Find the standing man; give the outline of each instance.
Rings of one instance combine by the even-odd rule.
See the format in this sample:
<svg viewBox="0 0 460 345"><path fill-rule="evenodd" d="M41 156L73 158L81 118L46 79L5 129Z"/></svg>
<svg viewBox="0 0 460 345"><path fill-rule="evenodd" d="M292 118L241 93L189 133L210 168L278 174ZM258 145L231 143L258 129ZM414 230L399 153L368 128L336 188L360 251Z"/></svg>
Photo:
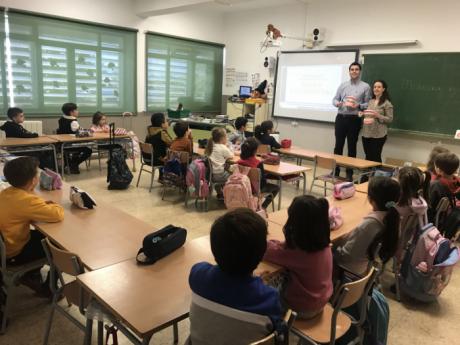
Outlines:
<svg viewBox="0 0 460 345"><path fill-rule="evenodd" d="M338 108L338 113L335 122L335 143L334 154L342 155L346 138L347 140L349 157L356 157L357 142L362 123L361 119L358 115L358 112L366 109L371 96L370 85L360 80L361 66L358 62L353 62L349 67L350 80L345 82L340 85L333 100L333 105ZM346 169L347 180L352 181L353 173L353 169ZM336 168L335 174L340 176L340 168Z"/></svg>

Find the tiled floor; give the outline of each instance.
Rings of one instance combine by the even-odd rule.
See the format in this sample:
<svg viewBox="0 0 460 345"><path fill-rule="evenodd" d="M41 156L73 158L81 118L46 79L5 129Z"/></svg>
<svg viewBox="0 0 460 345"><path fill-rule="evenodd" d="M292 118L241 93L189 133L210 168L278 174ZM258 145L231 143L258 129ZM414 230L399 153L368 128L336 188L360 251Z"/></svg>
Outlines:
<svg viewBox="0 0 460 345"><path fill-rule="evenodd" d="M83 170L81 175L69 177L67 181L91 193L96 200L110 201L112 205L141 219L157 228L171 223L187 228L189 239L207 235L214 219L225 212L223 204L213 201L208 212L197 211L192 203L185 209L183 199L174 192L167 194L167 201L162 201L160 194L161 187L156 182L151 193L148 192L149 174L143 175L139 187L135 187L137 172L132 186L127 191L107 191L105 179L105 169L100 173L95 163L90 171ZM426 345L454 344L458 343L458 325L460 321L460 279L459 268L457 268L450 283L436 303L422 304L404 299L402 303L395 301L392 293L384 289L389 302L391 314L388 345L406 345L411 344ZM21 287L17 289L15 302L7 333L0 337L0 345L28 345L41 343L50 308L45 300L36 298L27 288ZM83 333L61 315L55 314L49 344L81 344L83 340ZM153 336L151 344L172 344L172 329L167 329ZM288 206L294 195L301 192L293 186L284 184L283 197L283 208ZM180 344L187 338L189 324L187 320L180 323ZM388 272L383 279L384 288L388 287L392 280L391 276ZM128 340L120 335L120 344L129 344ZM73 314L78 314L74 307Z"/></svg>

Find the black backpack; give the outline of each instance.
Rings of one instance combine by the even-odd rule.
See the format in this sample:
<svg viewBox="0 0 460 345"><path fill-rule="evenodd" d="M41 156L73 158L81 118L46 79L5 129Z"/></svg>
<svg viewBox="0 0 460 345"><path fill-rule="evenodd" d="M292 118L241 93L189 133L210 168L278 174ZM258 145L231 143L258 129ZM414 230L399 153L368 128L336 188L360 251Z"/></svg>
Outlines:
<svg viewBox="0 0 460 345"><path fill-rule="evenodd" d="M115 129L114 122L110 126L110 144L107 176L108 188L110 190L122 190L128 188L133 178L133 176L126 162L127 155L125 151L120 147L115 147L115 132L114 134Z"/></svg>
<svg viewBox="0 0 460 345"><path fill-rule="evenodd" d="M452 239L460 229L460 209L457 207L453 207L449 214L446 217L443 226L443 232L445 237L449 239Z"/></svg>

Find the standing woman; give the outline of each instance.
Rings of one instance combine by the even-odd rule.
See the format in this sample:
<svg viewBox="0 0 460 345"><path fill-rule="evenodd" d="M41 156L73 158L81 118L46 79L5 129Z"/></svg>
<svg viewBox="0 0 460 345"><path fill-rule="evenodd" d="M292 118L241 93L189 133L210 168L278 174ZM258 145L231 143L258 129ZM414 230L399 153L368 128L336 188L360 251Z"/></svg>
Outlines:
<svg viewBox="0 0 460 345"><path fill-rule="evenodd" d="M366 160L378 162L382 162L381 153L387 138L388 126L393 120L393 107L388 94L386 81L381 80L375 80L373 86L372 99L369 101L367 110L360 113L364 118L363 122L362 137L362 141Z"/></svg>

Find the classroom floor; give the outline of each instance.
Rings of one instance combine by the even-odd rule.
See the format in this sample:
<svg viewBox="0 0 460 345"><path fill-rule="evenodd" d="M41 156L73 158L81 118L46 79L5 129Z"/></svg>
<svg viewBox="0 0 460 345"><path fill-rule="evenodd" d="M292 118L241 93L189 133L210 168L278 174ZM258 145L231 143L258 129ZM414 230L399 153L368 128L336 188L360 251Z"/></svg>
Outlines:
<svg viewBox="0 0 460 345"><path fill-rule="evenodd" d="M171 223L188 229L188 238L192 239L208 234L213 220L225 212L224 205L215 201L211 203L209 212L197 211L191 203L186 210L182 198L175 192L168 193L165 201L161 201L161 186L155 182L152 192L148 192L150 174L143 173L138 189L134 186L139 172L134 173L135 178L131 187L125 191L107 191L105 179L106 167L100 172L97 166L97 161L93 161L93 165L89 171L82 169L82 174L69 176L66 181L91 193L95 200L102 200L158 228ZM394 300L394 295L386 289L392 282L391 274L387 272L383 278L384 291L390 305L389 345L406 345L411 343L422 345L455 344L458 337L458 325L460 321L460 269L457 265L450 283L436 303L422 304L404 299L402 304ZM7 333L0 337L0 345L22 345L41 344L50 307L46 300L35 297L31 291L22 286L17 289L16 297ZM83 333L64 317L56 312L54 319L49 344L81 344L83 340ZM282 208L288 207L293 197L302 191L286 183L283 187ZM154 335L150 344L172 344L172 327ZM180 344L184 342L188 334L189 322L185 320L179 324ZM119 344L131 344L123 335L119 334ZM78 310L72 306L72 312L77 316ZM296 345L296 339L292 336L291 343Z"/></svg>

